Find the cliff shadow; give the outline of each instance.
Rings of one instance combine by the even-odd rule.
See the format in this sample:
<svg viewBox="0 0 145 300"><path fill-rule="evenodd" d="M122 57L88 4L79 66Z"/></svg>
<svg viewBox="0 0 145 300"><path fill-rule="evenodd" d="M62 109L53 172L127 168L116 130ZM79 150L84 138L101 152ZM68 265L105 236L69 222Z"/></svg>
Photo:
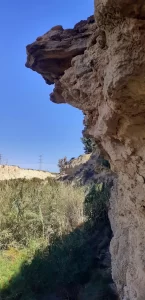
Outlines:
<svg viewBox="0 0 145 300"><path fill-rule="evenodd" d="M109 250L109 246L112 234L108 217L106 220L97 222L92 225L90 221L88 221L77 228L72 232L61 237L53 237L50 245L44 249L39 249L31 261L25 261L22 265L19 271L9 282L7 286L0 291L0 300L6 300L10 299L17 300L44 300L64 299L75 300L79 299L84 300L88 299L92 300L96 299L101 300L114 300L118 298L112 288L113 284L111 273L111 263Z"/></svg>

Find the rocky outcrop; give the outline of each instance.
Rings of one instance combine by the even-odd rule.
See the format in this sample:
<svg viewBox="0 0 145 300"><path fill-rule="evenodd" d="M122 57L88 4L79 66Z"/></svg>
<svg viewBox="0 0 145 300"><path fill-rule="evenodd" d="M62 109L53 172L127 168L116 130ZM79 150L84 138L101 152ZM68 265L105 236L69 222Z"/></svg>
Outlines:
<svg viewBox="0 0 145 300"><path fill-rule="evenodd" d="M85 164L89 162L91 157L91 154L83 154L85 155L80 155L80 156L76 158L74 157L69 160L67 160L67 157L63 165L62 170L60 170L62 174L71 176L72 174L72 176L78 172L80 172L82 168L83 170L85 165Z"/></svg>
<svg viewBox="0 0 145 300"><path fill-rule="evenodd" d="M71 160L67 161L63 167L63 170L56 176L57 180L70 183L74 185L89 186L90 186L95 183L96 184L102 184L107 187L111 188L115 179L115 175L110 169L109 163L97 154L97 151L92 152L94 153L81 155L77 158L72 158Z"/></svg>
<svg viewBox="0 0 145 300"><path fill-rule="evenodd" d="M27 46L27 53L28 57L26 66L41 74L48 84L56 84L50 99L58 104L66 102L82 110L86 114L85 123L88 129L88 133L96 139L102 150L108 157L113 171L117 173L118 179L112 195L110 214L110 218L114 236L111 243L112 265L113 277L117 285L120 299L127 300L145 300L145 294L145 180L145 6L144 1L120 0L95 0L95 22L93 17L79 23L72 30L65 30L60 26L53 28L43 36L38 38L33 44Z"/></svg>

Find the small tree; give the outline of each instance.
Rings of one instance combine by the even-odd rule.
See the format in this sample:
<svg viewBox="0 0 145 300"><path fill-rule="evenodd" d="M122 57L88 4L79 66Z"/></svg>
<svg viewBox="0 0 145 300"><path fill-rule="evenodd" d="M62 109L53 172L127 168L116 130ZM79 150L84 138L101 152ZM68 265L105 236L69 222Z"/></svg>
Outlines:
<svg viewBox="0 0 145 300"><path fill-rule="evenodd" d="M108 206L110 195L110 188L102 183L98 184L93 184L90 189L85 198L84 207L84 212L90 221L94 222L100 219L106 220L105 219L107 218L108 214Z"/></svg>
<svg viewBox="0 0 145 300"><path fill-rule="evenodd" d="M64 170L65 165L66 167L67 161L67 157L66 156L63 158L58 160L58 165L60 172L63 172Z"/></svg>
<svg viewBox="0 0 145 300"><path fill-rule="evenodd" d="M84 146L84 150L85 154L89 154L93 152L93 148L94 149L96 144L95 143L95 142L92 138L82 137L81 140Z"/></svg>

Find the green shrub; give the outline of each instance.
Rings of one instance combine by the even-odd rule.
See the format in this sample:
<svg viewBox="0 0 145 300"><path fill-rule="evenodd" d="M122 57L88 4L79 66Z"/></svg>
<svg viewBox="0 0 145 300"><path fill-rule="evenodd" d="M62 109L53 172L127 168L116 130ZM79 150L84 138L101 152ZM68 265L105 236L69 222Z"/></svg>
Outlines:
<svg viewBox="0 0 145 300"><path fill-rule="evenodd" d="M42 238L48 242L52 234L60 236L73 230L76 226L84 221L83 210L84 193L82 188L77 188L70 186L49 179L44 181L38 180L14 180L7 182L0 182L0 204L1 208L0 215L0 229L1 233L0 238L0 249L7 249L9 246L14 247L23 247L28 245L30 241Z"/></svg>
<svg viewBox="0 0 145 300"><path fill-rule="evenodd" d="M84 299L95 299L94 295L101 295L100 300L114 298L107 298L108 294L108 282L104 282L102 276L99 271L100 265L100 249L98 243L101 245L107 232L112 233L108 222L104 223L107 218L107 211L109 195L109 189L102 184L92 185L85 197L83 188L64 184L49 179L44 181L38 180L25 180L4 182L0 182L0 203L2 208L0 214L0 229L2 233L0 237L1 248L0 257L0 300L38 300L43 299L43 296L53 293L61 289L61 293L62 299L77 299L80 287L84 289ZM107 239L107 250L109 245L108 237ZM95 284L93 278L94 274L96 279ZM102 295L107 296L104 299ZM104 294L101 293L104 289ZM98 222L96 227L96 220Z"/></svg>
<svg viewBox="0 0 145 300"><path fill-rule="evenodd" d="M98 163L99 161L101 165L109 169L110 169L110 165L109 161L105 159L101 156L98 158Z"/></svg>
<svg viewBox="0 0 145 300"><path fill-rule="evenodd" d="M85 214L91 222L94 222L99 219L106 219L108 215L108 206L110 194L110 189L102 184L93 184L86 196L85 198L84 205L84 212Z"/></svg>
<svg viewBox="0 0 145 300"><path fill-rule="evenodd" d="M13 300L41 299L41 295L52 293L56 291L60 287L68 294L71 286L75 288L80 285L81 286L86 285L91 279L93 271L97 272L96 265L94 269L94 261L96 257L96 251L97 239L94 243L94 234L96 234L95 227L92 233L83 226L82 226L70 233L61 237L54 237L49 246L45 248L39 249L34 253L32 252L32 258L28 256L28 251L27 254L27 262L22 261L22 265L17 275L15 270L16 276L13 276L10 282L10 288L7 284L2 291L2 300L14 299ZM93 236L91 238L90 232ZM93 247L91 246L93 241ZM77 300L77 297L73 298ZM68 297L67 299L72 299Z"/></svg>
<svg viewBox="0 0 145 300"><path fill-rule="evenodd" d="M92 138L82 137L81 140L84 146L84 150L85 154L89 154L92 153L94 148L95 148L96 144L94 140Z"/></svg>

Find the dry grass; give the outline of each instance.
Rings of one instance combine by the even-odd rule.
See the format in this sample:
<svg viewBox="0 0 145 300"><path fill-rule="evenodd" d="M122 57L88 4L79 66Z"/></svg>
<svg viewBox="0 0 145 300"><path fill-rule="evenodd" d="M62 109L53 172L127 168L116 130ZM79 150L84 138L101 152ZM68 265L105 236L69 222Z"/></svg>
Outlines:
<svg viewBox="0 0 145 300"><path fill-rule="evenodd" d="M1 233L0 238L0 248L5 249L9 246L15 247L26 246L32 240L43 238L48 241L53 234L60 235L69 232L84 221L83 209L84 195L83 188L75 188L70 185L61 184L50 178L44 181L39 179L27 180L13 180L0 182L0 205L1 209L0 214L0 229Z"/></svg>

